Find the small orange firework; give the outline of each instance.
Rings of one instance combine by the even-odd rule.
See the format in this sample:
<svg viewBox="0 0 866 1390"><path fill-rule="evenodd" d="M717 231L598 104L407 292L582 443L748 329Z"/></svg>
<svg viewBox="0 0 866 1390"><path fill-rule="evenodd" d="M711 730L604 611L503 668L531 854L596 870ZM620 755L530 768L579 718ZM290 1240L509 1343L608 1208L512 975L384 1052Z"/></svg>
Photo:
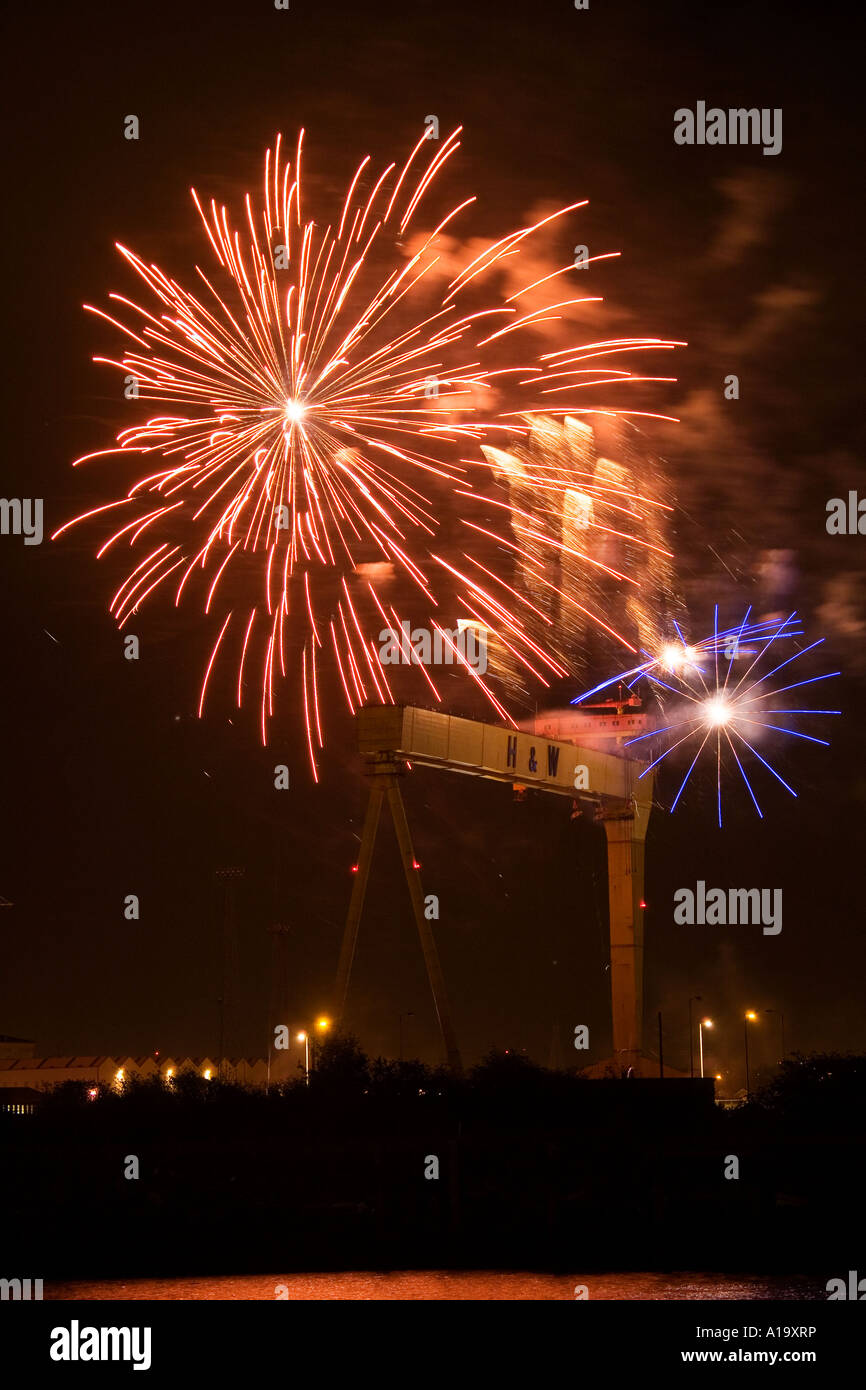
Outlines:
<svg viewBox="0 0 866 1390"><path fill-rule="evenodd" d="M497 636L538 679L567 672L531 635L522 595L482 565L473 579L436 552L444 488L459 513L489 500L467 480L473 468L489 483L490 464L456 458L460 446L491 438L492 431L527 434L528 412L542 408L548 417L582 415L573 392L605 382L660 380L609 367L611 356L679 345L662 339L625 339L575 345L527 365L484 367L478 349L501 353L511 336L564 317L564 311L591 298L554 296L555 302L524 313L512 303L576 267L565 266L490 308L466 301L505 260L516 257L534 232L585 203L574 204L498 240L469 262L441 293L443 232L474 199L465 199L408 247L409 232L434 179L459 148L459 127L440 143L421 138L400 171L392 163L376 178L366 157L351 180L338 219L324 227L302 213L302 131L292 163L281 156L281 138L266 155L262 198L257 205L247 194L240 228L232 223L225 207L192 195L219 269L213 276L196 267L201 286L195 294L121 245L117 248L151 294L150 309L116 293L110 296L129 323L86 304L126 337L123 358L96 357L134 381L133 397L159 403L160 413L120 431L113 446L76 460L133 455L144 470L123 497L75 518L55 532L119 508L122 522L97 551L99 558L120 542L134 548L137 560L109 605L119 625L170 580L176 606L185 597L200 602L216 633L200 692L199 715L217 659L234 650L237 706L254 680L264 743L275 708L275 685L292 667L300 675L309 755L314 777L323 740L320 696L322 653L330 647L350 710L395 699L375 636L383 626L401 632L403 620L388 597L394 574L404 577L438 633L436 579L478 626ZM496 398L504 377L516 408L482 419L476 401ZM511 716L457 650L454 656L505 720ZM527 485L561 494L568 481L541 473ZM442 698L424 663L410 656L428 690ZM623 488L622 510L629 514L635 494Z"/></svg>

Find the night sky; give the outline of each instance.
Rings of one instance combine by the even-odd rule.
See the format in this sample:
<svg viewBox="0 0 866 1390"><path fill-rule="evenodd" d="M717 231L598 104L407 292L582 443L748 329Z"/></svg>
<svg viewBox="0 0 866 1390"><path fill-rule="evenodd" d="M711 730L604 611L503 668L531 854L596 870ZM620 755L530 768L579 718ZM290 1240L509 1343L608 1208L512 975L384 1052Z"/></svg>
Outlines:
<svg viewBox="0 0 866 1390"><path fill-rule="evenodd" d="M307 197L330 211L365 152L383 165L412 147L429 112L465 130L451 185L479 197L460 231L468 239L500 235L539 208L590 198L575 239L624 254L597 273L610 335L647 334L685 340L652 407L681 419L650 436L671 477L677 576L694 636L711 629L715 601L730 624L746 611L800 610L809 639L828 637L810 672L835 669L833 744L779 750L798 799L768 785L760 823L742 788L731 787L724 831L715 824L714 781L700 778L675 816L657 810L648 837L646 1012L648 1046L663 1010L666 1061L688 1066L686 1000L697 993L718 1027L711 1063L740 1085L743 1008L784 1010L788 1050L864 1050L862 862L866 778L862 760L866 554L864 537L826 535L826 500L866 487L862 464L861 255L857 200L863 160L852 135L861 97L843 8L797 4L632 4L596 0L582 13L568 1L418 5L292 0L290 10L238 3L39 6L6 20L6 282L3 496L45 498L44 544L0 536L4 660L4 814L0 893L4 897L0 1032L36 1039L39 1054L216 1054L221 973L222 867L238 866L239 1001L226 1050L263 1056L273 975L269 926L287 924L288 1011L297 1024L328 1008L365 799L347 712L333 699L320 785L311 784L291 684L266 750L254 718L217 699L196 719L200 677L214 638L198 609L157 601L124 626L141 637L141 660L127 661L107 607L124 561L93 559L104 533L81 526L52 543L47 536L73 515L119 494L129 481L111 462L73 471L72 459L106 445L131 417L116 374L90 360L117 347L109 329L80 308L135 286L112 244L119 240L182 279L206 255L188 187L229 202L258 184L265 146L305 126ZM439 944L465 1059L510 1046L548 1063L557 1026L565 1062L575 1024L590 1024L594 1061L610 1053L604 866L596 841L569 835L567 800L514 802L509 788L419 771L404 788L426 891L440 896ZM409 1012L406 1050L437 1060L437 1028L391 829L381 839L361 932L347 1023L368 1051L397 1055L397 1011ZM784 930L674 926L672 892L700 878L709 885L783 888ZM681 147L673 142L673 111L697 103L783 109L783 152L768 158L755 146ZM777 1024L765 1018L752 1043L759 1068L778 1056ZM291 790L274 790L273 766L291 767ZM123 898L140 895L141 920L124 921ZM739 374L740 401L723 399L726 374ZM140 116L141 139L122 138L127 113ZM481 712L453 688L453 712ZM669 774L658 789L669 800L680 780Z"/></svg>

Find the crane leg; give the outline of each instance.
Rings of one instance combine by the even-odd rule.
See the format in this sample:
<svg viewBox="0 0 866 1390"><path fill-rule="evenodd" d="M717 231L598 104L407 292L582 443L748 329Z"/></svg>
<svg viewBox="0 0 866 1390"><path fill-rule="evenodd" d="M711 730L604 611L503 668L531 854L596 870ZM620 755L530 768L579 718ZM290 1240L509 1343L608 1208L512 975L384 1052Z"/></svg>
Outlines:
<svg viewBox="0 0 866 1390"><path fill-rule="evenodd" d="M451 1070L458 1075L462 1073L462 1063L447 997L444 978L434 937L424 910L424 898L419 871L417 867L404 805L397 780L391 778L386 792L394 824L415 918L448 1064Z"/></svg>
<svg viewBox="0 0 866 1390"><path fill-rule="evenodd" d="M350 976L355 953L358 931L373 854L384 795L383 787L374 783L370 789L360 846L359 857L341 947L335 992L335 1027L339 1029L345 1009Z"/></svg>
<svg viewBox="0 0 866 1390"><path fill-rule="evenodd" d="M611 819L604 822L608 846L608 863L611 995L614 1055L619 1065L639 1067L643 1048L643 976L644 954L643 912L645 840L648 811L633 818Z"/></svg>

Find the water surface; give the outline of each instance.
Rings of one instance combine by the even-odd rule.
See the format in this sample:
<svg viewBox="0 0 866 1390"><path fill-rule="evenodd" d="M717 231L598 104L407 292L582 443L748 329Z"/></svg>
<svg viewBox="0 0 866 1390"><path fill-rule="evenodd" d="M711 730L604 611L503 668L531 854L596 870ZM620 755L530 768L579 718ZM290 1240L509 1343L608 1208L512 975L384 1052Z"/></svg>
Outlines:
<svg viewBox="0 0 866 1390"><path fill-rule="evenodd" d="M776 1276L687 1273L540 1274L528 1272L470 1271L398 1271L389 1273L371 1272L202 1277L179 1279L144 1279L46 1284L44 1298L68 1300L273 1300L278 1297L294 1300L477 1300L481 1301L574 1300L576 1286L586 1285L590 1300L826 1300L826 1279L820 1276Z"/></svg>

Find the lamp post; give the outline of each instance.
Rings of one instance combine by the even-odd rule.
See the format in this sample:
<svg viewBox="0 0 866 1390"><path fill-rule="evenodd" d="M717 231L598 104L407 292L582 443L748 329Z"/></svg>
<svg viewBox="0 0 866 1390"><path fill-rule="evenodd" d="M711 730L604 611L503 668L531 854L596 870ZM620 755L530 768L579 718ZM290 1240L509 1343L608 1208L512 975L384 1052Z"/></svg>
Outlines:
<svg viewBox="0 0 866 1390"><path fill-rule="evenodd" d="M753 1011L746 1011L744 1018L745 1061L746 1077L746 1100L749 1101L750 1097L749 1056L748 1033L748 1026L749 1022L757 1021L757 1013Z"/></svg>
<svg viewBox="0 0 866 1390"><path fill-rule="evenodd" d="M320 1036L322 1036L331 1028L331 1020L326 1017L319 1017L316 1021L316 1028ZM314 1046L313 1061L314 1068L315 1066L315 1048Z"/></svg>
<svg viewBox="0 0 866 1390"><path fill-rule="evenodd" d="M310 1072L310 1044L309 1035L304 1029L297 1034L297 1041L305 1043L305 1084L309 1086Z"/></svg>
<svg viewBox="0 0 866 1390"><path fill-rule="evenodd" d="M713 1021L705 1017L699 1023L700 1070L700 1075L703 1080L704 1074L703 1043L703 1032L704 1028L713 1028Z"/></svg>
<svg viewBox="0 0 866 1390"><path fill-rule="evenodd" d="M692 1002L701 1001L702 996L693 996L689 998L688 1010L689 1012L689 1045L690 1067L690 1077L694 1077L693 1056L693 1033L692 1010Z"/></svg>
<svg viewBox="0 0 866 1390"><path fill-rule="evenodd" d="M315 1038L311 1049L311 1038L309 1029L303 1029L296 1035L297 1041L305 1043L305 1082L309 1085L311 1069L315 1067ZM331 1028L331 1020L326 1017L319 1017L314 1024L318 1033L323 1034Z"/></svg>
<svg viewBox="0 0 866 1390"><path fill-rule="evenodd" d="M766 1009L764 1012L768 1014L775 1014L780 1018L781 1032L781 1040L782 1050L781 1063L784 1063L786 1054L785 1039L784 1012L773 1009Z"/></svg>

